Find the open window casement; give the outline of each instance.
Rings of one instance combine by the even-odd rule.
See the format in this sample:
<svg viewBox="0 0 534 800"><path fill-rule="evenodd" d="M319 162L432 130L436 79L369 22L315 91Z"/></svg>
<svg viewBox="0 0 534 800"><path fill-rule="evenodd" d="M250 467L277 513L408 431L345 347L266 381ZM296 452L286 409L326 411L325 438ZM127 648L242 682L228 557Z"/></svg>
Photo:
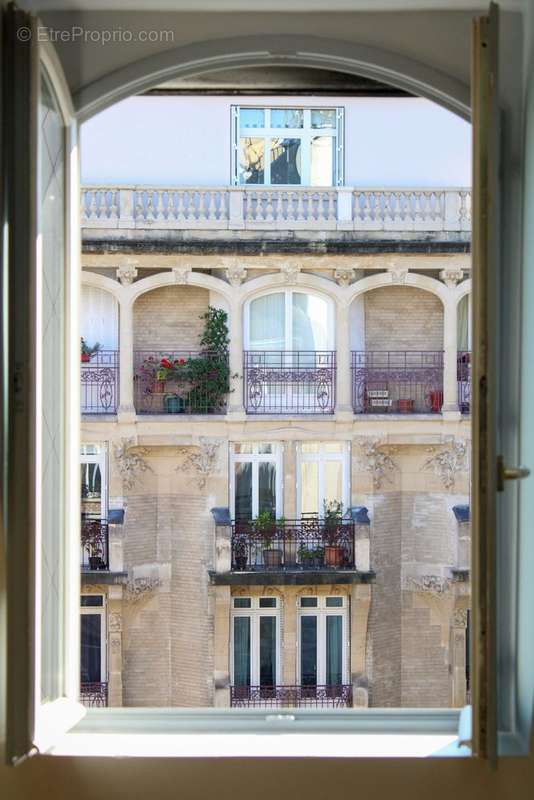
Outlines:
<svg viewBox="0 0 534 800"><path fill-rule="evenodd" d="M5 124L3 169L7 185L5 216L8 233L7 259L9 308L7 326L9 387L5 444L7 449L8 611L8 758L13 764L33 752L44 752L85 713L79 702L79 448L78 444L79 388L78 290L79 268L77 132L66 82L52 47L38 41L37 20L9 6L4 15Z"/></svg>

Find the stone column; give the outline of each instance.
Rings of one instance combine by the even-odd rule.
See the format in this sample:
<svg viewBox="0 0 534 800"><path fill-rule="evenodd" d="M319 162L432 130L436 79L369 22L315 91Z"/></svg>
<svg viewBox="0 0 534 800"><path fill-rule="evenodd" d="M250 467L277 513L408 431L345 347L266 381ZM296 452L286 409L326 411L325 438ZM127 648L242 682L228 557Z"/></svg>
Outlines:
<svg viewBox="0 0 534 800"><path fill-rule="evenodd" d="M368 686L365 669L368 620L371 598L371 584L357 584L352 586L351 597L350 638L351 642L350 653L350 671L353 690L353 707L368 707Z"/></svg>
<svg viewBox="0 0 534 800"><path fill-rule="evenodd" d="M239 298L233 299L230 304L229 315L230 349L229 357L230 361L231 387L232 391L229 397L229 413L234 416L244 417L243 398L243 333L242 304Z"/></svg>
<svg viewBox="0 0 534 800"><path fill-rule="evenodd" d="M231 600L230 587L218 586L214 588L214 707L229 707L230 703L230 642L231 638L230 623L230 610Z"/></svg>
<svg viewBox="0 0 534 800"><path fill-rule="evenodd" d="M118 422L135 422L135 411L133 399L133 338L134 334L133 327L133 303L129 298L120 304L119 313L119 361L120 403L118 411Z"/></svg>
<svg viewBox="0 0 534 800"><path fill-rule="evenodd" d="M457 368L457 306L455 298L451 296L447 300L444 306L444 363L443 386L443 404L442 411L447 414L454 413L459 414L458 399Z"/></svg>
<svg viewBox="0 0 534 800"><path fill-rule="evenodd" d="M294 685L298 683L297 676L297 612L296 603L297 595L295 590L289 587L286 587L283 606L283 634L281 644L281 660L282 664L281 675L281 683L284 685Z"/></svg>
<svg viewBox="0 0 534 800"><path fill-rule="evenodd" d="M123 706L122 666L122 586L110 586L108 594L108 614L107 618L108 632L108 707L119 707Z"/></svg>
<svg viewBox="0 0 534 800"><path fill-rule="evenodd" d="M347 415L352 419L353 412L352 407L351 376L350 327L350 305L344 301L339 301L337 307L336 352L337 374L337 382L336 411L338 415Z"/></svg>
<svg viewBox="0 0 534 800"><path fill-rule="evenodd" d="M464 609L456 609L453 616L453 623L451 627L450 649L451 655L450 661L451 665L452 691L452 707L457 708L463 707L466 703L466 627L467 611Z"/></svg>

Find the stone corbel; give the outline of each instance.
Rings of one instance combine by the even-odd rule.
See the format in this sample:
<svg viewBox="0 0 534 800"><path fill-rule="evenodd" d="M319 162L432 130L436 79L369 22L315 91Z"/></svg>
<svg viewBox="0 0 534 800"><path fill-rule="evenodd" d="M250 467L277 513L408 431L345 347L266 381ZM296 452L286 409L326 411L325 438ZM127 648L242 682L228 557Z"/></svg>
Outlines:
<svg viewBox="0 0 534 800"><path fill-rule="evenodd" d="M383 444L379 438L367 437L363 436L361 437L356 437L355 441L360 449L362 456L358 461L358 465L360 469L371 474L373 481L373 488L376 490L381 488L384 482L393 483L393 474L400 469L392 457L398 450L394 447Z"/></svg>
<svg viewBox="0 0 534 800"><path fill-rule="evenodd" d="M188 471L193 470L198 476L192 480L196 482L199 489L203 489L207 482L208 477L215 471L218 461L219 450L221 442L218 440L212 440L201 438L198 445L192 447L179 447L178 452L186 456L183 463L176 468L176 471Z"/></svg>
<svg viewBox="0 0 534 800"><path fill-rule="evenodd" d="M189 280L189 276L192 270L190 266L176 266L172 268L172 271L175 284L183 285L187 284Z"/></svg>
<svg viewBox="0 0 534 800"><path fill-rule="evenodd" d="M454 289L459 282L463 279L463 270L456 268L449 268L439 271L439 277L445 284L449 289Z"/></svg>
<svg viewBox="0 0 534 800"><path fill-rule="evenodd" d="M129 261L122 264L117 268L116 273L117 280L124 286L132 284L134 280L138 275L138 271L137 267L139 263L138 261Z"/></svg>
<svg viewBox="0 0 534 800"><path fill-rule="evenodd" d="M390 262L387 268L387 270L391 278L391 283L398 285L404 285L406 281L409 270L408 266L401 265L397 262Z"/></svg>
<svg viewBox="0 0 534 800"><path fill-rule="evenodd" d="M355 280L356 272L355 268L337 268L334 272L334 277L338 285L343 287L347 287Z"/></svg>
<svg viewBox="0 0 534 800"><path fill-rule="evenodd" d="M245 281L247 276L247 271L245 267L240 263L236 261L236 262L228 264L225 272L227 280L231 285L235 287L240 287L241 283Z"/></svg>
<svg viewBox="0 0 534 800"><path fill-rule="evenodd" d="M280 271L283 278L286 283L295 283L301 270L301 264L293 260L287 260L280 266Z"/></svg>
<svg viewBox="0 0 534 800"><path fill-rule="evenodd" d="M127 490L131 490L140 479L140 474L152 470L145 460L148 450L143 447L136 446L133 438L122 438L119 444L114 445L114 454L117 467L123 481L123 485Z"/></svg>

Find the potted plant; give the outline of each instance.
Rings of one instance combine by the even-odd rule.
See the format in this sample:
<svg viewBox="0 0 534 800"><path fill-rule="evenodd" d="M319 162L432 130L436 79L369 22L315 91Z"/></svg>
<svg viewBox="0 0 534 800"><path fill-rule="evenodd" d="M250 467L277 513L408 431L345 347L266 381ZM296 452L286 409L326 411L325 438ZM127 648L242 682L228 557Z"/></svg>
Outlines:
<svg viewBox="0 0 534 800"><path fill-rule="evenodd" d="M246 568L248 560L247 547L247 542L245 537L238 537L234 544L233 560L236 570L243 570Z"/></svg>
<svg viewBox="0 0 534 800"><path fill-rule="evenodd" d="M88 345L83 337L81 337L81 363L87 363L91 361L92 356L99 352L101 348L101 344L97 342L91 347Z"/></svg>
<svg viewBox="0 0 534 800"><path fill-rule="evenodd" d="M314 569L321 568L324 563L324 549L320 547L309 547L302 544L298 551L299 560L302 565L303 569Z"/></svg>
<svg viewBox="0 0 534 800"><path fill-rule="evenodd" d="M398 409L399 413L412 413L414 405L414 399L398 399Z"/></svg>
<svg viewBox="0 0 534 800"><path fill-rule="evenodd" d="M263 563L265 567L270 568L280 567L282 562L282 550L273 546L273 541L277 532L277 523L272 513L268 511L263 511L258 515L254 521L254 531L261 539L263 550Z"/></svg>
<svg viewBox="0 0 534 800"><path fill-rule="evenodd" d="M339 543L339 527L342 521L343 513L343 508L342 503L335 501L323 501L323 518L325 545L324 552L326 566L339 567L343 559L343 548Z"/></svg>
<svg viewBox="0 0 534 800"><path fill-rule="evenodd" d="M82 521L81 536L82 547L88 553L89 569L95 571L105 569L104 554L104 549L100 521L98 520L86 520Z"/></svg>

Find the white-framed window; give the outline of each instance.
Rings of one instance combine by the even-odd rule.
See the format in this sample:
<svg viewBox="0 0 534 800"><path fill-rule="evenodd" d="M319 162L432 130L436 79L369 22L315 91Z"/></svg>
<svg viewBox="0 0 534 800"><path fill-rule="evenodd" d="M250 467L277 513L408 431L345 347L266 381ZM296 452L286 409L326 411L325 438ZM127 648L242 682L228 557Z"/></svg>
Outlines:
<svg viewBox="0 0 534 800"><path fill-rule="evenodd" d="M270 596L268 597L233 597L231 612L231 683L235 686L257 686L266 687L275 686L280 683L280 611L278 598Z"/></svg>
<svg viewBox="0 0 534 800"><path fill-rule="evenodd" d="M104 444L81 444L80 464L81 480L81 505L82 515L94 518L106 519L108 508L107 473L107 449Z"/></svg>
<svg viewBox="0 0 534 800"><path fill-rule="evenodd" d="M274 517L281 517L283 508L282 493L282 450L280 444L264 442L237 442L230 445L230 508L233 520L252 520L262 513L270 513Z"/></svg>
<svg viewBox="0 0 534 800"><path fill-rule="evenodd" d="M350 443L339 441L312 441L298 443L297 450L297 506L299 516L316 515L322 518L325 508L325 504L341 503L341 512L345 515L350 505Z"/></svg>
<svg viewBox="0 0 534 800"><path fill-rule="evenodd" d="M244 307L245 349L252 351L326 351L333 350L335 346L335 335L334 326L335 310L331 299L322 295L293 289L283 291L275 290L251 299Z"/></svg>
<svg viewBox="0 0 534 800"><path fill-rule="evenodd" d="M339 686L348 683L349 674L348 661L349 655L347 598L336 594L335 596L302 596L298 598L297 614L298 618L298 681L301 686Z"/></svg>
<svg viewBox="0 0 534 800"><path fill-rule="evenodd" d="M84 685L103 683L107 682L106 611L104 596L99 594L82 594L81 598L80 619L80 681L83 693Z"/></svg>
<svg viewBox="0 0 534 800"><path fill-rule="evenodd" d="M344 111L342 107L256 107L234 106L232 110L232 165L233 181L234 185L297 186L332 186L343 185L343 137Z"/></svg>

